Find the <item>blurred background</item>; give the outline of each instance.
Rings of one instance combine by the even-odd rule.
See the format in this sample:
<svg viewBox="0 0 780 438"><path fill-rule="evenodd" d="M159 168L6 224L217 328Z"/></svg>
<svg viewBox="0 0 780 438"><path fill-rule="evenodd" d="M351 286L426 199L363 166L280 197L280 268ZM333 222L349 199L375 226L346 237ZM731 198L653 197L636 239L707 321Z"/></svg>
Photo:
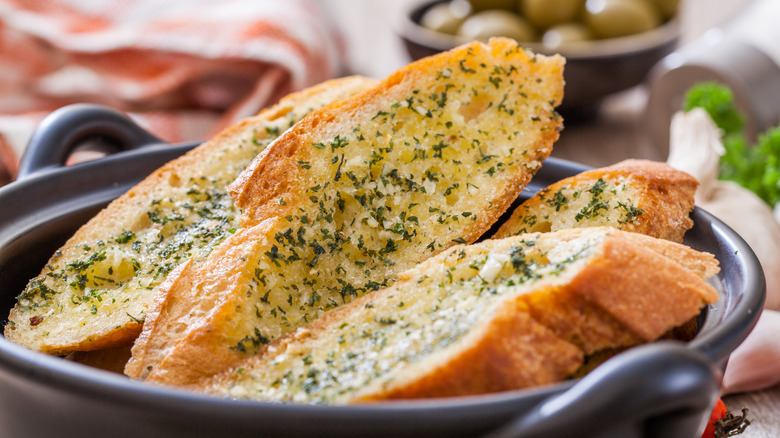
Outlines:
<svg viewBox="0 0 780 438"><path fill-rule="evenodd" d="M344 34L347 47L347 69L352 72L377 77L383 77L405 64L411 59L398 35L400 16L414 6L423 2L406 0L398 1L376 0L323 0L326 8ZM726 23L750 4L752 0L679 0L680 18L682 22L680 44L685 44L693 41L711 28L720 26Z"/></svg>
<svg viewBox="0 0 780 438"><path fill-rule="evenodd" d="M165 0L0 0L0 185L11 181L29 136L38 122L53 109L74 102L102 103L129 113L137 122L167 142L198 141L276 101L282 95L332 77L354 73L381 78L419 56L452 46L457 42L484 36L478 29L459 41L422 34L409 14L431 5L426 1L340 0ZM637 2L672 4L673 17L660 15L652 27L665 28L626 38L624 44L600 44L546 48L538 43L544 29L537 27L534 50L560 52L567 56L567 93L562 110L568 126L554 153L591 165L604 164L580 144L599 142L603 155L617 161L628 156L665 159L669 112L679 105L679 90L664 84L654 93L649 93L648 69L670 51L699 43L711 30L726 26L751 4L751 0L589 0L609 9L621 10L610 3ZM473 9L500 7L522 13L523 2L549 16L568 4L585 4L585 0L520 1L473 0ZM494 20L487 30L501 34L503 22ZM646 117L648 104L657 105L653 112L661 124ZM608 23L632 22L619 14ZM647 101L650 95L663 95L660 103ZM638 27L646 26L640 15Z"/></svg>
<svg viewBox="0 0 780 438"><path fill-rule="evenodd" d="M771 24L754 22L756 17L741 18L754 3L777 4L775 0L680 0L676 5L675 24L666 34L657 31L621 38L625 44L602 40L593 44L549 49L538 43L528 45L541 52L558 52L567 56L567 85L563 113L567 128L557 145L554 154L595 166L605 164L600 157L609 156L613 162L630 156L665 160L668 152L669 123L673 112L680 108L683 92L695 81L718 79L737 91L739 104L751 115L747 120L750 137L778 122L778 106L766 102L780 101L780 88L775 84L780 76L780 55L773 65L766 66L764 57L757 60L733 52L745 51L742 45L727 53L721 49L722 42L736 40L742 28L754 26L780 42L780 37ZM418 6L432 3L424 1L389 2L381 1L326 0L335 19L345 36L348 71L380 78L414 58L400 35L437 48L445 48L452 43L415 32L403 19ZM603 93L603 97L580 99L582 91L621 85L625 88L619 92ZM581 144L599 143L602 154L593 154ZM675 49L681 51L667 60L676 65L663 65L660 60ZM553 0L534 2L552 7L567 1ZM771 83L772 89L762 88L755 78ZM616 81L634 80L636 86L626 87ZM780 9L770 4L775 20L780 17ZM654 44L661 47L654 53L647 47ZM659 99L649 103L650 94L658 95ZM757 96L747 96L752 90L760 90ZM473 3L508 3L477 0ZM684 66L682 73L668 71ZM693 50L694 59L682 49ZM753 97L763 101L758 103L749 102ZM646 3L665 3L655 0ZM509 3L522 4L522 0ZM537 31L537 41L542 33Z"/></svg>
<svg viewBox="0 0 780 438"><path fill-rule="evenodd" d="M0 0L0 185L15 176L16 165L34 128L43 117L55 109L71 103L88 102L107 105L127 113L139 124L167 142L197 141L207 139L226 126L273 103L285 94L343 74L345 70L345 40L321 2L305 0Z"/></svg>

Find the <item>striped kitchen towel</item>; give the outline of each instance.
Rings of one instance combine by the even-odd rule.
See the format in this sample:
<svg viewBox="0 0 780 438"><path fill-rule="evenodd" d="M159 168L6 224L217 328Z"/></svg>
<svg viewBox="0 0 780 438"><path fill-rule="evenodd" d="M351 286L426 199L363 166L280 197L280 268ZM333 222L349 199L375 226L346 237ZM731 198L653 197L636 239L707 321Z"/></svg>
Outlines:
<svg viewBox="0 0 780 438"><path fill-rule="evenodd" d="M169 143L204 139L239 119L255 113L285 94L342 74L344 66L344 45L333 22L316 0L0 0L0 185L13 177L20 157L33 129L45 115L66 104L80 102L104 104L126 112L142 126Z"/></svg>

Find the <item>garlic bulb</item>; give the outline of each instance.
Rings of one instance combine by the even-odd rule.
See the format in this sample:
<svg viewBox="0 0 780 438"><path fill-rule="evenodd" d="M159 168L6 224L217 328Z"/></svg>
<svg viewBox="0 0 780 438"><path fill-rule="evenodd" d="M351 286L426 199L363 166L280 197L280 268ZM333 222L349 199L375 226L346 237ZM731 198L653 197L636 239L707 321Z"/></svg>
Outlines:
<svg viewBox="0 0 780 438"><path fill-rule="evenodd" d="M769 206L752 192L732 182L717 180L719 156L725 151L720 140L720 132L709 116L704 110L698 108L686 113L680 112L675 115L671 123L670 151L667 163L677 169L687 172L699 180L700 184L695 196L696 205L711 213L737 232L755 252L763 268L767 284L767 296L764 308L776 310L780 309L780 226Z"/></svg>
<svg viewBox="0 0 780 438"><path fill-rule="evenodd" d="M767 283L767 296L764 309L756 326L747 338L731 355L723 379L723 394L756 390L772 386L780 382L780 343L776 334L780 332L780 312L765 309L780 309L780 226L775 218L780 208L773 210L752 192L732 182L717 180L719 156L724 152L718 129L704 110L695 109L687 113L679 113L674 116L671 127L670 152L667 162L673 167L691 174L701 182L695 197L696 205L713 214L737 232L755 252L763 268Z"/></svg>
<svg viewBox="0 0 780 438"><path fill-rule="evenodd" d="M697 205L704 201L709 201L713 198L712 194L713 186L717 184L718 169L720 156L726 152L722 144L720 131L706 112L700 108L696 108L687 113L679 112L673 117L670 129L670 146L667 164L694 177L699 181L700 185L695 195L695 200Z"/></svg>
<svg viewBox="0 0 780 438"><path fill-rule="evenodd" d="M730 356L722 384L722 393L726 394L756 390L773 386L780 382L780 370L777 365L780 361L780 342L778 342L777 335L780 331L780 312L769 310L764 310L756 326L746 339Z"/></svg>

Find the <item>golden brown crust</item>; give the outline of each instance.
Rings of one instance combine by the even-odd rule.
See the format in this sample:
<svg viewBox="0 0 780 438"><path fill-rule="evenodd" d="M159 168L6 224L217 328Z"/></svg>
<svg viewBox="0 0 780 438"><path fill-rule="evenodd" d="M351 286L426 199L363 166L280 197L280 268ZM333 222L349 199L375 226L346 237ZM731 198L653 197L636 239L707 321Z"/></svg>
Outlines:
<svg viewBox="0 0 780 438"><path fill-rule="evenodd" d="M556 382L573 373L582 363L583 355L595 351L616 350L655 339L699 313L701 307L717 299L717 293L701 275L717 271L717 264L711 256L668 241L602 227L592 227L487 241L454 249L425 261L403 274L399 282L333 310L306 327L274 341L254 357L241 361L232 369L202 382L196 388L222 396L303 403L360 403L383 400L479 394ZM429 334L430 325L456 328L449 305L476 315L462 336L440 348ZM352 358L363 365L369 356L379 377L366 383L361 374L353 375ZM535 260L553 264L551 270L536 264L530 272L538 272L542 277L523 277L523 266ZM593 344L582 343L591 328L608 327ZM567 319L571 301L585 304L576 308L577 318ZM321 385L317 378L307 382L306 377L324 375L331 379ZM376 351L370 345L379 338L387 341ZM503 267L493 270L486 267L503 259ZM523 257L510 257L518 247L524 249ZM479 299L493 300L489 306L481 307ZM426 319L431 311L440 312L437 318ZM480 281L471 284L470 276L479 275ZM366 340L362 334L379 334ZM556 260L569 260L559 267ZM482 295L493 286L497 291Z"/></svg>
<svg viewBox="0 0 780 438"><path fill-rule="evenodd" d="M575 277L567 287L539 297L529 295L531 313L562 338L570 340L588 355L604 349L628 346L656 339L670 328L683 323L698 313L702 303L712 303L718 299L717 292L705 281L717 272L717 261L710 255L693 251L688 247L640 235L618 234L605 242L602 258Z"/></svg>
<svg viewBox="0 0 780 438"><path fill-rule="evenodd" d="M314 111L276 140L236 180L229 190L242 210L241 225L250 228L271 218L281 219L262 236L268 243L230 267L255 276L247 285L237 283L219 290L204 282L194 286L199 297L214 292L222 298L202 321L184 321L181 335L158 330L155 351L165 351L164 356L143 362L144 373L129 367L128 374L158 383L185 385L217 371L239 353L249 355L269 341L316 318L325 311L394 281L398 273L460 242L473 242L492 225L519 193L550 152L562 121L551 106L561 98L563 59L530 55L509 39L494 39L489 46L476 43L415 63L390 76L374 88ZM188 292L175 287L166 291L184 309L173 313L188 313ZM202 266L220 266L219 254L214 253ZM181 275L200 277L194 266ZM221 245L236 245L231 237Z"/></svg>
<svg viewBox="0 0 780 438"><path fill-rule="evenodd" d="M571 227L609 225L623 230L636 232L681 243L684 233L694 224L689 215L694 205L694 194L698 184L695 178L664 163L646 160L629 159L604 168L594 169L554 183L519 206L497 232L495 239L526 232L554 230ZM600 196L592 195L593 186L599 181L605 182L604 191ZM604 202L593 209L592 200ZM634 214L626 214L631 207L637 209ZM592 215L581 214L583 211ZM583 201L576 202L577 197ZM580 218L574 218L578 213ZM607 208L599 209L603 205Z"/></svg>
<svg viewBox="0 0 780 438"><path fill-rule="evenodd" d="M560 288L550 287L528 295L524 299L533 318L541 324L549 328L557 335L575 345L587 355L612 346L626 346L639 344L643 340L634 333L626 329L624 325L610 313L579 294L573 292L573 288Z"/></svg>
<svg viewBox="0 0 780 438"><path fill-rule="evenodd" d="M215 342L204 342L202 338L220 337L222 332L228 332L235 329L230 322L236 307L241 305L241 297L233 291L242 290L252 278L253 272L246 265L255 262L267 245L279 220L271 218L253 227L241 228L223 244L216 247L211 257L196 265L191 263L184 264L172 274L157 291L142 332L133 346L132 357L125 369L125 375L178 386L185 385L216 373L243 357L240 353ZM221 325L214 325L213 320L221 321Z"/></svg>
<svg viewBox="0 0 780 438"><path fill-rule="evenodd" d="M421 59L395 72L380 82L378 86L347 99L333 103L308 116L287 132L252 162L248 168L231 185L229 190L237 205L246 211L241 220L246 224L257 223L272 215L283 213L291 209L281 208L276 201L281 197L290 200L300 196L298 181L300 170L298 162L308 160L311 150L308 145L342 133L345 127L353 127L361 121L374 116L381 108L382 102L395 101L404 96L413 94L429 75L448 65L463 66L464 54L489 50L491 58L508 58L515 63L524 63L523 69L531 69L533 74L546 77L543 85L535 85L540 91L525 88L523 92L529 101L548 108L532 109L528 117L546 114L539 121L534 136L529 136L533 144L523 146L523 150L532 151L539 165L551 153L553 143L557 141L562 123L558 117L549 118L549 112L563 100L563 83L558 81L563 69L563 59L559 57L546 58L543 63L540 55L533 55L533 59L540 58L537 69L536 61L528 62L528 55L518 51L517 43L504 38L493 38L489 47L477 42L431 57ZM514 181L501 189L501 193L486 215L481 215L476 223L471 225L473 238L466 241L473 241L481 235L486 224L492 224L516 198L520 191L533 176L533 172L516 173ZM547 100L539 103L539 97Z"/></svg>
<svg viewBox="0 0 780 438"><path fill-rule="evenodd" d="M91 367L119 374L122 374L126 364L131 356L131 351L132 343L125 345L102 350L84 351L77 351L72 353L65 357L65 359Z"/></svg>
<svg viewBox="0 0 780 438"><path fill-rule="evenodd" d="M109 205L75 233L49 262L46 269L28 285L17 305L11 312L4 334L8 339L32 349L54 354L63 354L75 350L97 350L131 342L141 332L141 323L152 296L151 290L165 278L165 273L191 255L196 258L203 257L222 236L228 233L237 212L226 192L227 186L265 144L312 109L373 85L374 80L355 76L327 82L283 98L278 104L225 130L209 141L161 167ZM181 224L189 228L187 233L179 234ZM187 235L183 243L177 240Z"/></svg>
<svg viewBox="0 0 780 438"><path fill-rule="evenodd" d="M301 111L301 106L306 106L312 98L332 94L334 99L342 96L341 90L359 90L374 86L375 80L360 76L351 76L343 78L330 80L291 94L283 98L276 105L262 110L255 116L243 120L224 129L210 140L162 166L114 201L78 230L63 246L71 246L105 236L107 228L114 228L118 233L127 228L127 213L139 211L145 215L147 203L169 194L172 181L168 180L173 175L178 175L178 180L192 176L203 176L202 163L227 145L232 144L248 130L254 129L265 122L283 118L291 111ZM322 102L330 101L326 97Z"/></svg>
<svg viewBox="0 0 780 438"><path fill-rule="evenodd" d="M565 341L530 316L524 302L510 301L499 309L488 330L471 344L445 362L430 367L425 373L394 385L387 389L358 396L351 402L358 403L373 401L462 396L498 392L506 390L535 387L561 381L574 373L583 363L583 353L571 343Z"/></svg>
<svg viewBox="0 0 780 438"><path fill-rule="evenodd" d="M719 262L712 254L699 252L683 244L678 243L668 244L658 238L637 233L623 234L626 244L636 245L642 246L665 257L666 258L672 260L703 278L711 278L720 271ZM709 302L714 302L717 298L717 293L713 288L708 288L705 296L702 296Z"/></svg>
<svg viewBox="0 0 780 438"><path fill-rule="evenodd" d="M608 226L681 243L684 233L692 224L689 214L693 207L693 196L698 184L694 178L663 163L644 160L629 159L607 167L584 172L553 184L517 208L509 219L499 230L493 238L500 238L526 231L554 230L569 226ZM644 317L639 325L626 330L626 321L617 319L610 314L626 315L618 301L622 294L611 298L599 294L604 291L594 291L591 298L580 295L561 295L561 291L552 290L528 296L531 314L564 338L570 340L589 355L603 349L620 347L648 340L646 330L655 334L658 327L648 328L644 326ZM642 210L642 214L631 220L625 220L625 215L610 215L607 208L597 220L572 221L572 214L581 212L579 204L572 212L573 198L594 189L598 182L604 182L601 189L605 195L600 198L614 209L617 200ZM651 263L646 259L655 257L658 264L684 262L691 254L676 247L657 244L655 240L636 237L641 242L624 242L625 245L642 244L661 252L667 252L674 262L652 252L641 253L642 260L636 260L631 263ZM647 288L646 300L660 299L658 289L653 288L653 278L642 278L625 286L632 290L641 287ZM718 265L697 259L696 266L705 266L708 271L699 273L706 279L715 274ZM631 269L626 263L629 254L623 254L626 258L614 266L606 267L602 275L610 275L612 270ZM597 195L580 203L589 206L600 200ZM661 304L658 313L675 312ZM684 257L676 251L686 252Z"/></svg>
<svg viewBox="0 0 780 438"><path fill-rule="evenodd" d="M171 321L162 321L168 316L163 311L168 305L167 301L169 297L165 292L177 283L186 283L182 290L191 291L191 278L181 276L182 271L192 264L192 260L190 259L180 265L168 275L165 281L159 285L147 312L144 328L136 338L132 347L131 356L122 371L130 376L138 376L145 372L142 368L143 363L161 354L150 344L151 333L161 329L168 331L177 331L171 325ZM185 315L176 315L180 318Z"/></svg>

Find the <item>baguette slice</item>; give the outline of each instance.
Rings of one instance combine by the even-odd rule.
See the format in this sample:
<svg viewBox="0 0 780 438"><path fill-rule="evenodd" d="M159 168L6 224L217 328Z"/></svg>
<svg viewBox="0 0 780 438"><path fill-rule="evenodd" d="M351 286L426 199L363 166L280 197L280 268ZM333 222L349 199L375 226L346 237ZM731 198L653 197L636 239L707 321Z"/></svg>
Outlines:
<svg viewBox="0 0 780 438"><path fill-rule="evenodd" d="M694 194L699 183L695 178L664 163L645 160L629 159L607 167L591 170L560 181L542 190L516 208L509 219L497 230L494 239L530 232L545 232L568 228L595 226L612 226L623 230L636 232L681 243L684 233L694 224L689 215L694 206Z"/></svg>
<svg viewBox="0 0 780 438"><path fill-rule="evenodd" d="M572 340L559 335L530 309L541 295L559 303L579 296L598 310L587 319L574 321L585 332L594 321L609 320L617 327L610 346L624 346L625 338L619 331L631 332L636 342L652 340L699 313L701 307L718 299L718 292L704 280L718 270L715 258L679 244L606 227L594 227L518 236L454 248L403 273L397 283L323 315L320 319L267 345L258 355L238 363L234 368L204 381L197 389L219 396L268 401L319 404L349 404L380 400L469 395L548 384L568 377L581 365L584 353ZM536 311L556 314L561 306Z"/></svg>
<svg viewBox="0 0 780 438"><path fill-rule="evenodd" d="M53 354L65 354L71 351L97 350L125 345L138 335L155 287L180 263L190 257L201 260L238 225L238 210L227 193L227 186L271 141L311 110L374 85L375 80L359 77L351 77L325 83L286 97L276 105L226 130L211 140L159 169L112 203L81 228L56 252L38 277L32 279L18 298L4 331L6 338L31 349Z"/></svg>
<svg viewBox="0 0 780 438"><path fill-rule="evenodd" d="M65 359L71 361L87 366L118 374L123 374L124 368L131 355L131 350L132 344L100 350L84 351L75 351L66 356Z"/></svg>
<svg viewBox="0 0 780 438"><path fill-rule="evenodd" d="M549 154L562 122L553 108L563 96L563 58L529 54L512 40L497 37L487 44L473 43L408 65L382 81L377 87L312 113L267 148L231 186L231 193L241 210L244 229L224 242L221 251L199 266L187 267L161 292L139 338L126 372L129 376L172 385L188 385L256 352L262 345L317 318L323 312L393 282L398 273L458 243L475 241L495 222L517 196ZM207 272L217 269L219 279ZM229 259L221 254L241 254Z"/></svg>

